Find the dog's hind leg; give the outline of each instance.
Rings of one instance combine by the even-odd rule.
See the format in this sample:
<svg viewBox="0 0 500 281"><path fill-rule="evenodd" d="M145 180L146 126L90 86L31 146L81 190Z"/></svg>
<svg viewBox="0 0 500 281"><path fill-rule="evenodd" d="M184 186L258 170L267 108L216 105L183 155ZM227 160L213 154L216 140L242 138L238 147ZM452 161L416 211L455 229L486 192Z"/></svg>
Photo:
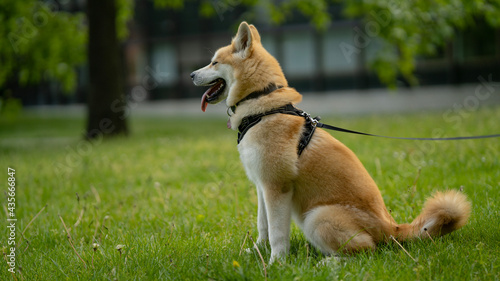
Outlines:
<svg viewBox="0 0 500 281"><path fill-rule="evenodd" d="M356 213L339 205L318 206L307 213L304 220L304 233L306 237L311 243L325 254L335 254L339 252L349 253L364 250L375 249L375 244L372 236L356 224Z"/></svg>

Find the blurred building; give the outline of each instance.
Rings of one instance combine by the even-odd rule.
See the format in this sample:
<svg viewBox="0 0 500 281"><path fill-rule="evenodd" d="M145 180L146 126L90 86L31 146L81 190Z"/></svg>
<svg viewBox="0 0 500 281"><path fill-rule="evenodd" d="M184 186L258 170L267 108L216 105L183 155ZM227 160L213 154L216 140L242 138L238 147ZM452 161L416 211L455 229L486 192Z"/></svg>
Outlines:
<svg viewBox="0 0 500 281"><path fill-rule="evenodd" d="M291 86L303 92L329 92L348 89L365 89L383 87L374 73L367 69L367 63L379 46L376 37L365 38L370 42L350 53L346 47L355 45L353 40L359 39L359 31L365 28L362 22L342 17L340 4L331 4L329 11L334 19L327 31L319 32L310 24L308 19L297 13L285 24L278 27L271 24L265 10L260 10L257 6L250 11L240 6L221 5L216 1L212 1L216 11L215 15L209 18L200 16L200 1L186 1L185 6L182 10L175 11L155 8L150 0L136 0L135 15L130 27L130 37L124 45L124 53L127 90L129 93L136 87L146 90L148 99L187 98L201 96L200 88L194 87L189 76L191 72L209 63L213 54L219 47L229 44L236 31L240 20L244 19L256 25L261 34L263 45L280 63ZM459 32L454 40L433 57L419 58L416 73L421 85L477 83L477 76L500 77L500 30L493 30L479 23L473 30ZM65 102L85 102L87 76L82 69L79 87L75 96ZM30 97L30 103L56 103L62 100L57 98L42 99ZM40 94L48 94L51 90L42 87ZM399 86L406 87L406 82L402 78ZM58 95L50 92L51 96Z"/></svg>
<svg viewBox="0 0 500 281"><path fill-rule="evenodd" d="M187 2L182 11L167 11L154 8L150 1L138 1L136 8L136 18L135 27L139 33L137 43L142 45L141 52L137 54L135 69L130 78L138 84L154 70L169 74L166 78L159 76L159 85L150 91L150 99L197 97L201 95L199 88L193 87L189 75L192 71L208 64L215 51L220 47L229 44L236 31L240 20L249 12L238 6L219 6L213 1L217 15L210 18L201 18L199 2ZM367 62L379 46L376 38L367 38L370 42L349 56L349 45L354 46L354 38L364 27L362 22L343 18L340 4L333 4L328 8L334 20L326 32L319 32L310 24L308 19L297 13L284 25L277 27L270 23L265 11L257 10L255 20L246 20L257 26L261 35L263 45L281 64L290 85L304 92L312 91L316 92L383 87L374 73L367 70ZM416 73L421 85L476 83L479 75L486 77L490 74L500 75L500 30L494 30L480 24L472 30L458 33L455 40L433 57L419 59ZM405 86L405 82L402 78L400 86ZM133 38L129 44L135 44Z"/></svg>

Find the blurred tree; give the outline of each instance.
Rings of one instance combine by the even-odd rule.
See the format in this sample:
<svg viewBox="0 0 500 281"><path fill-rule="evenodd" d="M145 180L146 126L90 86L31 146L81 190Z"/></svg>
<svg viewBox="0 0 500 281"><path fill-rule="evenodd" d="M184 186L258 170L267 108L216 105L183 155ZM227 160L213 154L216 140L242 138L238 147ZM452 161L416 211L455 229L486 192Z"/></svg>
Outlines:
<svg viewBox="0 0 500 281"><path fill-rule="evenodd" d="M132 16L132 0L116 0L116 7L115 1L89 2L88 29L85 23L85 14L81 12L69 13L62 8L71 7L71 1L3 0L0 12L0 35L7 40L0 40L0 87L3 91L2 96L12 96L7 83L17 83L21 86L48 81L58 81L63 91L69 93L76 87L77 79L76 66L81 65L86 61L88 50L90 86L88 109L87 138L106 135L127 134L127 128L124 113L126 108L121 81L123 71L120 65L120 53L119 40L124 39L127 34L125 22ZM88 37L88 49L86 45Z"/></svg>
<svg viewBox="0 0 500 281"><path fill-rule="evenodd" d="M124 95L122 50L119 44L119 35L117 30L117 11L129 11L131 6L132 1L122 0L108 0L104 1L96 0L87 0L87 13L89 33L88 48L89 80L88 115L86 133L86 138L91 139L106 136L123 135L127 135L128 131L126 115L127 111L127 102ZM122 17L128 20L128 14ZM119 9L117 9L117 4L122 6ZM124 27L125 24L118 26ZM124 37L125 33L120 35Z"/></svg>
<svg viewBox="0 0 500 281"><path fill-rule="evenodd" d="M500 0L452 0L448 1L438 0L376 0L372 1L346 0L344 6L344 13L350 17L363 18L364 24L355 30L355 45L345 46L347 52L358 52L368 44L376 39L380 41L381 47L369 65L377 74L380 80L390 87L395 87L397 75L401 74L412 86L419 83L414 75L416 57L423 55L433 55L454 38L458 29L473 27L479 22L484 22L494 28L500 27Z"/></svg>

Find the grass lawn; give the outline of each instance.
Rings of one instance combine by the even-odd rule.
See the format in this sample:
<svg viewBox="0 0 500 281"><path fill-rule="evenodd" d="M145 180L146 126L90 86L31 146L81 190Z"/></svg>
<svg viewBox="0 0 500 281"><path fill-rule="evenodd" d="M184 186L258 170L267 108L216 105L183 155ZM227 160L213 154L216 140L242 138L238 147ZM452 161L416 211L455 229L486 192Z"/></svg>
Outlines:
<svg viewBox="0 0 500 281"><path fill-rule="evenodd" d="M441 238L402 243L413 260L395 243L380 246L375 252L356 255L324 266L318 264L324 257L310 246L296 226L292 226L290 254L282 264L275 263L264 270L258 251L240 251L251 246L250 236L256 239L257 196L254 186L245 176L236 147L236 132L227 130L225 118L136 118L131 121L132 135L128 138L89 143L80 140L84 119L41 116L26 114L15 119L0 119L0 150L2 201L1 221L7 226L7 167L16 169L16 280L262 280L266 277L272 280L500 280L500 139L443 142L425 142L396 140L332 133L356 153L380 187L386 204L398 223L409 222L418 215L426 197L438 190L463 188L474 205L470 221L463 229ZM322 121L343 127L387 135L414 136L495 134L500 132L500 107L490 107L447 119L440 113L352 117L324 116ZM0 243L6 255L10 253L8 242L9 229L3 226ZM13 280L5 256L0 271L0 280ZM268 246L259 248L266 264L271 254ZM422 171L415 188L411 188L420 167ZM100 245L94 250L94 242Z"/></svg>

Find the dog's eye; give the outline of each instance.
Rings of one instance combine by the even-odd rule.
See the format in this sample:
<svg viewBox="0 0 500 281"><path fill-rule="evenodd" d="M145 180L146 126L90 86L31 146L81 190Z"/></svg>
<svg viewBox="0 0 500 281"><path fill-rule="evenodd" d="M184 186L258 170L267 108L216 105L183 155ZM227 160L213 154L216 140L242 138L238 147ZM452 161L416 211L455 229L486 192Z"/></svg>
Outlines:
<svg viewBox="0 0 500 281"><path fill-rule="evenodd" d="M216 64L219 62L216 61L212 62L212 66L216 65Z"/></svg>

